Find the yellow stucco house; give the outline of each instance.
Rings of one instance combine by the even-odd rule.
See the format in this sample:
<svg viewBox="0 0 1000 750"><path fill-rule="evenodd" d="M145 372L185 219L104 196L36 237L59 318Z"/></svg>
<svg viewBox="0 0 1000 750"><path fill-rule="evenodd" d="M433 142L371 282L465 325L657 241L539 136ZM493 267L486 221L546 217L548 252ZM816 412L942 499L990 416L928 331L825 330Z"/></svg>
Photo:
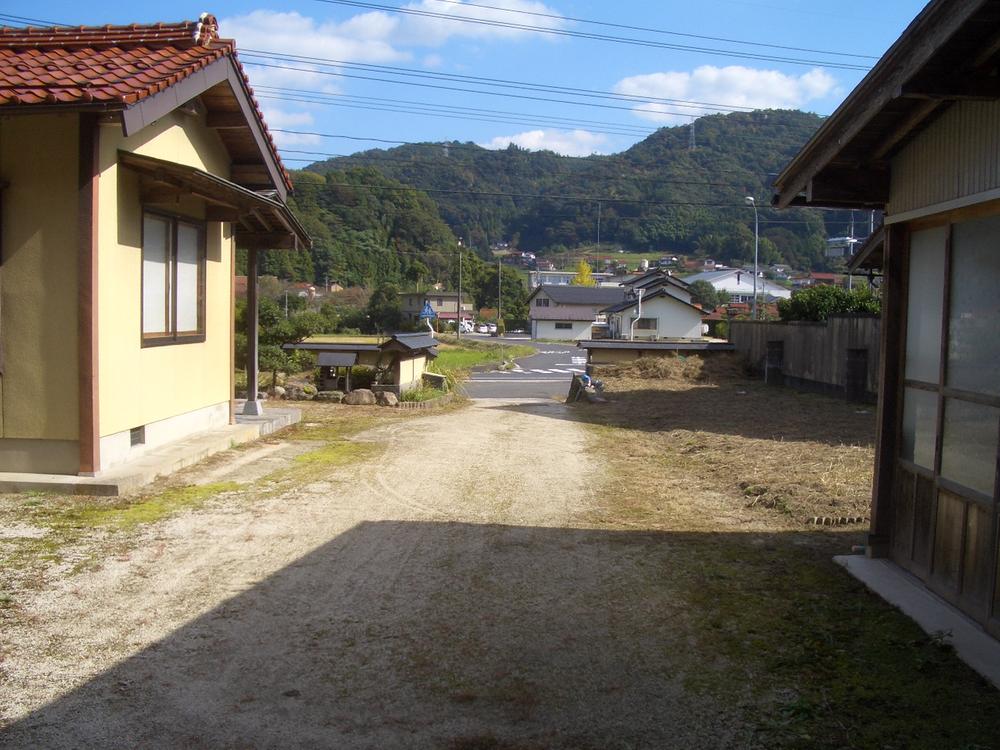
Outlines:
<svg viewBox="0 0 1000 750"><path fill-rule="evenodd" d="M0 29L0 471L96 475L152 448L233 420L233 273L236 246L250 250L294 247L309 240L284 203L291 185L236 56L234 41L220 38L214 17L203 15L199 21L145 26Z"/></svg>

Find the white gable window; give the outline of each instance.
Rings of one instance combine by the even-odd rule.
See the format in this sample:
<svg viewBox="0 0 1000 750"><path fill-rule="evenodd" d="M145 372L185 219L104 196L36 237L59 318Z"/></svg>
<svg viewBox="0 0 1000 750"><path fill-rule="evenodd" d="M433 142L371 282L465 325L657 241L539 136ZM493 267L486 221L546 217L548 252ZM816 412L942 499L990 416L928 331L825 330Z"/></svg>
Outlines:
<svg viewBox="0 0 1000 750"><path fill-rule="evenodd" d="M142 336L144 345L155 345L204 341L205 335L204 321L205 233L199 224L166 215L146 213L143 218L142 261Z"/></svg>

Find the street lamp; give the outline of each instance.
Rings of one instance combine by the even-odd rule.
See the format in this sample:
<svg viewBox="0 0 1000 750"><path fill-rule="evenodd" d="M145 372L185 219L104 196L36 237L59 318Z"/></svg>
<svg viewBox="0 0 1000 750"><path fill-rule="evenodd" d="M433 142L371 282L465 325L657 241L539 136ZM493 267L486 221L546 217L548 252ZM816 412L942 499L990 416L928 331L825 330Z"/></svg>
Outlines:
<svg viewBox="0 0 1000 750"><path fill-rule="evenodd" d="M758 212L755 200L752 196L745 197L745 203L753 208L755 220L754 229L754 273L753 294L752 319L757 321L757 305L758 264L759 234Z"/></svg>

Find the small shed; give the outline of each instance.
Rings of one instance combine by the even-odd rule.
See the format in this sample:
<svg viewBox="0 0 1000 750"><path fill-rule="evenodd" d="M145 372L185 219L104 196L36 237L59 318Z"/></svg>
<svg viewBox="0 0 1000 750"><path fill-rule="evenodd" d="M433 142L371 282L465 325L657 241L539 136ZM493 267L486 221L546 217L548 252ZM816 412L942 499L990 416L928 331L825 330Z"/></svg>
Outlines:
<svg viewBox="0 0 1000 750"><path fill-rule="evenodd" d="M321 390L352 390L351 378L354 367L367 367L375 371L372 389L378 391L390 391L398 395L419 386L429 361L438 356L437 341L428 333L396 333L382 343L308 342L284 345L284 349L314 351L318 356L319 376L318 385Z"/></svg>

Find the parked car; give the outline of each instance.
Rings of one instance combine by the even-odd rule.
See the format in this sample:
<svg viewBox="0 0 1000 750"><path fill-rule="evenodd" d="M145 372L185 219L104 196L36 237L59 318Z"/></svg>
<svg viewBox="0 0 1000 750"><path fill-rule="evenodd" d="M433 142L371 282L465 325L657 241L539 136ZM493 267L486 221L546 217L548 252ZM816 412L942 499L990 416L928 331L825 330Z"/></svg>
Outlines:
<svg viewBox="0 0 1000 750"><path fill-rule="evenodd" d="M489 333L489 327L485 323L481 323L475 326L475 332L484 334Z"/></svg>
<svg viewBox="0 0 1000 750"><path fill-rule="evenodd" d="M487 324L488 332L492 334L498 333L497 332L497 324L495 323L489 323Z"/></svg>
<svg viewBox="0 0 1000 750"><path fill-rule="evenodd" d="M472 333L475 327L472 321L467 320L463 320L460 324L460 329L462 333Z"/></svg>

